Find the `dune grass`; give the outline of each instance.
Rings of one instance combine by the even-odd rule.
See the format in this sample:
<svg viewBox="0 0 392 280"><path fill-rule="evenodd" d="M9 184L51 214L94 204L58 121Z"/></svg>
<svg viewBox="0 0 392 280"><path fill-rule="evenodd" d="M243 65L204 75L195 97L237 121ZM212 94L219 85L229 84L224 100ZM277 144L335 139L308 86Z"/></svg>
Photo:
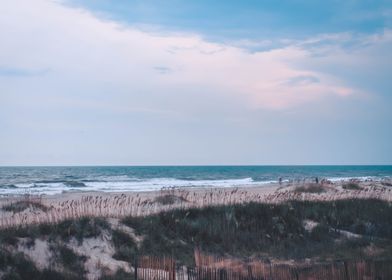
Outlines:
<svg viewBox="0 0 392 280"><path fill-rule="evenodd" d="M269 258L298 259L320 257L325 258L358 257L361 252L368 246L382 242L386 248L392 248L392 225L390 221L392 214L392 207L389 203L375 200L349 200L332 202L295 202L279 205L272 205L251 203L244 205L210 207L202 209L177 210L143 218L131 217L123 219L124 224L135 229L138 234L144 235L144 240L138 254L173 255L180 260L191 265L194 247L199 247L204 251L216 254L228 254L240 257L248 257L254 255L264 256ZM343 238L339 235L338 230L345 230L357 234L364 236L355 240L336 241ZM310 232L304 230L303 221L307 219L317 222L318 226ZM389 249L384 253L391 254Z"/></svg>

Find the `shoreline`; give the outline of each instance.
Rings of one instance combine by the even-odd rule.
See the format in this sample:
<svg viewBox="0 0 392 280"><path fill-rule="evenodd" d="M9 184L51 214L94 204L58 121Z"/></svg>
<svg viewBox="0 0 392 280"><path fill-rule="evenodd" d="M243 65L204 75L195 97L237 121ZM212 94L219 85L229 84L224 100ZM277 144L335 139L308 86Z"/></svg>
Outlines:
<svg viewBox="0 0 392 280"><path fill-rule="evenodd" d="M102 195L131 194L135 193L144 194L161 192L165 190L178 189L189 191L203 191L215 189L226 190L240 189L245 190L258 189L276 189L302 185L316 183L314 178L306 178L302 179L284 179L280 184L278 180L272 181L267 181L255 182L251 184L239 184L228 186L201 185L197 186L171 186L154 189L141 189L101 190L100 189L94 190L83 190L83 187L71 190L64 190L60 193L55 193L51 194L45 193L36 193L28 192L27 187L25 192L15 193L6 193L0 195L0 203L5 199L15 199L28 196L51 198L58 198L76 195L79 194L81 195L86 194L90 195L97 194ZM352 177L332 178L328 179L324 178L319 179L320 184L339 186L351 182L366 186L371 185L392 186L392 178L378 178L374 176L362 176L360 177Z"/></svg>

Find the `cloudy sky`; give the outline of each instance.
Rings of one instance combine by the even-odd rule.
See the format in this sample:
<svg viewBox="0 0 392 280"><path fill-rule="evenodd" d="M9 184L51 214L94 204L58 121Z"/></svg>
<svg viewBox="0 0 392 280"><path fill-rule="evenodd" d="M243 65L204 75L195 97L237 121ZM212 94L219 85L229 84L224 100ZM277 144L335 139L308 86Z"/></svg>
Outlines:
<svg viewBox="0 0 392 280"><path fill-rule="evenodd" d="M0 5L0 165L135 165L230 164L392 164L392 1L320 1L316 0L270 1L239 1L175 0L157 1L135 0L1 0Z"/></svg>

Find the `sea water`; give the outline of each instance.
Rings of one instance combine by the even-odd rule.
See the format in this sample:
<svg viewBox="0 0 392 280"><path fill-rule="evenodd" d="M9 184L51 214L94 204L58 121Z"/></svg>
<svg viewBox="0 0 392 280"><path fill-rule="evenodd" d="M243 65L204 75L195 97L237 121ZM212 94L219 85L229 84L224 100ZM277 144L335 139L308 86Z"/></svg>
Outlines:
<svg viewBox="0 0 392 280"><path fill-rule="evenodd" d="M27 194L45 194L49 195L72 191L92 191L115 192L140 191L151 191L174 187L190 188L195 187L231 187L258 186L278 182L280 178L284 181L293 181L318 178L332 180L331 181L356 179L363 180L383 180L392 178L392 166L101 166L89 167L0 167L0 195Z"/></svg>

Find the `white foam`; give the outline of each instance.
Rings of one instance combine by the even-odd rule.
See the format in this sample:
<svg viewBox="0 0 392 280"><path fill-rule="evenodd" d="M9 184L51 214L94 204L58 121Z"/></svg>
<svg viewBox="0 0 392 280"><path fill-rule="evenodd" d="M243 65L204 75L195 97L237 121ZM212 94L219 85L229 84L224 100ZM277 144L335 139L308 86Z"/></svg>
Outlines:
<svg viewBox="0 0 392 280"><path fill-rule="evenodd" d="M150 191L159 190L163 188L178 187L228 187L250 185L260 184L263 182L256 182L249 178L242 179L212 180L196 180L192 181L188 180L183 180L168 178L156 178L148 180L140 181L104 182L85 182L86 187L82 188L85 190L87 188L95 188L95 190L108 191L113 191L117 190L126 191Z"/></svg>
<svg viewBox="0 0 392 280"><path fill-rule="evenodd" d="M334 182L338 182L342 181L344 182L354 180L364 181L371 180L380 180L380 178L372 176L361 176L357 177L336 177L328 178L329 181Z"/></svg>
<svg viewBox="0 0 392 280"><path fill-rule="evenodd" d="M46 194L48 195L57 194L70 191L91 191L114 192L151 191L161 190L163 188L177 188L182 187L186 188L203 187L215 187L220 188L242 186L262 185L277 182L275 181L267 181L259 182L255 181L251 178L214 180L182 180L170 178L157 178L145 180L134 178L121 178L124 176L114 176L110 178L105 176L105 181L102 181L103 178L97 178L97 181L88 182L84 182L84 186L68 186L64 183L17 184L15 189L0 189L0 195L11 194L24 194L28 193L35 194ZM114 181L107 181L109 179Z"/></svg>

